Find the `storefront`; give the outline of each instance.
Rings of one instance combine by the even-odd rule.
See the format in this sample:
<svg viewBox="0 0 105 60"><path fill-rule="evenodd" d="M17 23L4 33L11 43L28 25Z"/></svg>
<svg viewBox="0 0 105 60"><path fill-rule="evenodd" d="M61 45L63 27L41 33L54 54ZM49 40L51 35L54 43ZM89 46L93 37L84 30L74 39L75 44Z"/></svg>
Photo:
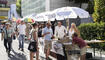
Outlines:
<svg viewBox="0 0 105 60"><path fill-rule="evenodd" d="M0 20L4 20L8 19L8 14L9 8L0 8Z"/></svg>

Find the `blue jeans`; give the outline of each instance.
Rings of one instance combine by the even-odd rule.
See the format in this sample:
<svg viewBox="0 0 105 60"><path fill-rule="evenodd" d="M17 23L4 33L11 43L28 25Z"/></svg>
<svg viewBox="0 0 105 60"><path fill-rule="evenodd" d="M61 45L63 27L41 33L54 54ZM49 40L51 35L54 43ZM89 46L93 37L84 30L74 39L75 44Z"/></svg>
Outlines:
<svg viewBox="0 0 105 60"><path fill-rule="evenodd" d="M24 46L25 35L21 34L19 36L19 48L22 48L23 50Z"/></svg>

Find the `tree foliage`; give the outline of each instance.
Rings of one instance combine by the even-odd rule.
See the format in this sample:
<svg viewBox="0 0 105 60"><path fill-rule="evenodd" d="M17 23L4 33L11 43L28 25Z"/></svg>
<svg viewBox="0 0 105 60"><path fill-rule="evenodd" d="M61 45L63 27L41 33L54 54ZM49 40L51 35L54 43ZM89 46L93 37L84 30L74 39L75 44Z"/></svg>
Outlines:
<svg viewBox="0 0 105 60"><path fill-rule="evenodd" d="M17 0L16 4L17 8L16 9L19 15L21 16L21 0Z"/></svg>
<svg viewBox="0 0 105 60"><path fill-rule="evenodd" d="M81 9L82 3L88 3L89 0L73 0L76 2L74 3L79 3L80 5L80 7Z"/></svg>
<svg viewBox="0 0 105 60"><path fill-rule="evenodd" d="M95 3L94 8L93 18L95 22L105 22L105 0L94 0L94 5Z"/></svg>
<svg viewBox="0 0 105 60"><path fill-rule="evenodd" d="M75 3L88 3L89 0L75 0Z"/></svg>
<svg viewBox="0 0 105 60"><path fill-rule="evenodd" d="M88 4L88 6L86 10L91 14L93 14L94 10L94 1L89 1Z"/></svg>

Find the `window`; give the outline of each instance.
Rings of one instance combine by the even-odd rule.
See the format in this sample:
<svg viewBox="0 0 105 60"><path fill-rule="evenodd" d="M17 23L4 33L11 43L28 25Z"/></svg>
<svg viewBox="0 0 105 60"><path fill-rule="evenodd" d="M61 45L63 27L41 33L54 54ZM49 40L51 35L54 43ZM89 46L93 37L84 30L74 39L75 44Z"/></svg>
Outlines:
<svg viewBox="0 0 105 60"><path fill-rule="evenodd" d="M0 4L0 7L6 7L6 4Z"/></svg>

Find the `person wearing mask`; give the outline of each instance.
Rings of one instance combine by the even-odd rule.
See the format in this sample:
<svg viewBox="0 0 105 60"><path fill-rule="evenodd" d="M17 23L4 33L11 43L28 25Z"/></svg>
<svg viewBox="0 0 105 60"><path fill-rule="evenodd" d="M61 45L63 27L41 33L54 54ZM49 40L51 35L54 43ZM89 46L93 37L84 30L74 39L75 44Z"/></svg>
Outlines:
<svg viewBox="0 0 105 60"><path fill-rule="evenodd" d="M78 33L74 33L72 37L73 41L72 39L72 44L73 46L76 45L80 48L80 53L81 55L80 60L86 60L85 56L86 58L86 51L87 47L86 49L87 44L84 40L78 37Z"/></svg>
<svg viewBox="0 0 105 60"><path fill-rule="evenodd" d="M36 52L36 60L39 60L38 56L39 57L38 42L38 25L39 24L35 23L31 25L33 25L33 27L30 33L31 37L30 36L30 41L31 41L29 45L28 49L30 52L30 60L33 60L34 55Z"/></svg>
<svg viewBox="0 0 105 60"><path fill-rule="evenodd" d="M11 27L10 23L6 23L6 25L2 32L2 36L4 39L4 45L7 53L10 54L11 49L12 47L11 48L12 42L12 37L14 33L14 31Z"/></svg>
<svg viewBox="0 0 105 60"><path fill-rule="evenodd" d="M19 50L24 51L24 44L26 32L25 33L26 29L26 26L22 20L21 23L17 26L19 34L19 39L18 37L19 43Z"/></svg>
<svg viewBox="0 0 105 60"><path fill-rule="evenodd" d="M46 60L47 60L51 59L49 58L50 52L51 47L52 49L52 38L54 38L52 29L51 28L51 23L49 22L47 22L46 26L42 31L42 35L44 38L45 45L44 50L46 51L44 51L46 55Z"/></svg>
<svg viewBox="0 0 105 60"><path fill-rule="evenodd" d="M67 31L65 27L63 26L61 22L58 22L58 24L55 28L55 34L54 35L60 39L61 39L66 35Z"/></svg>

